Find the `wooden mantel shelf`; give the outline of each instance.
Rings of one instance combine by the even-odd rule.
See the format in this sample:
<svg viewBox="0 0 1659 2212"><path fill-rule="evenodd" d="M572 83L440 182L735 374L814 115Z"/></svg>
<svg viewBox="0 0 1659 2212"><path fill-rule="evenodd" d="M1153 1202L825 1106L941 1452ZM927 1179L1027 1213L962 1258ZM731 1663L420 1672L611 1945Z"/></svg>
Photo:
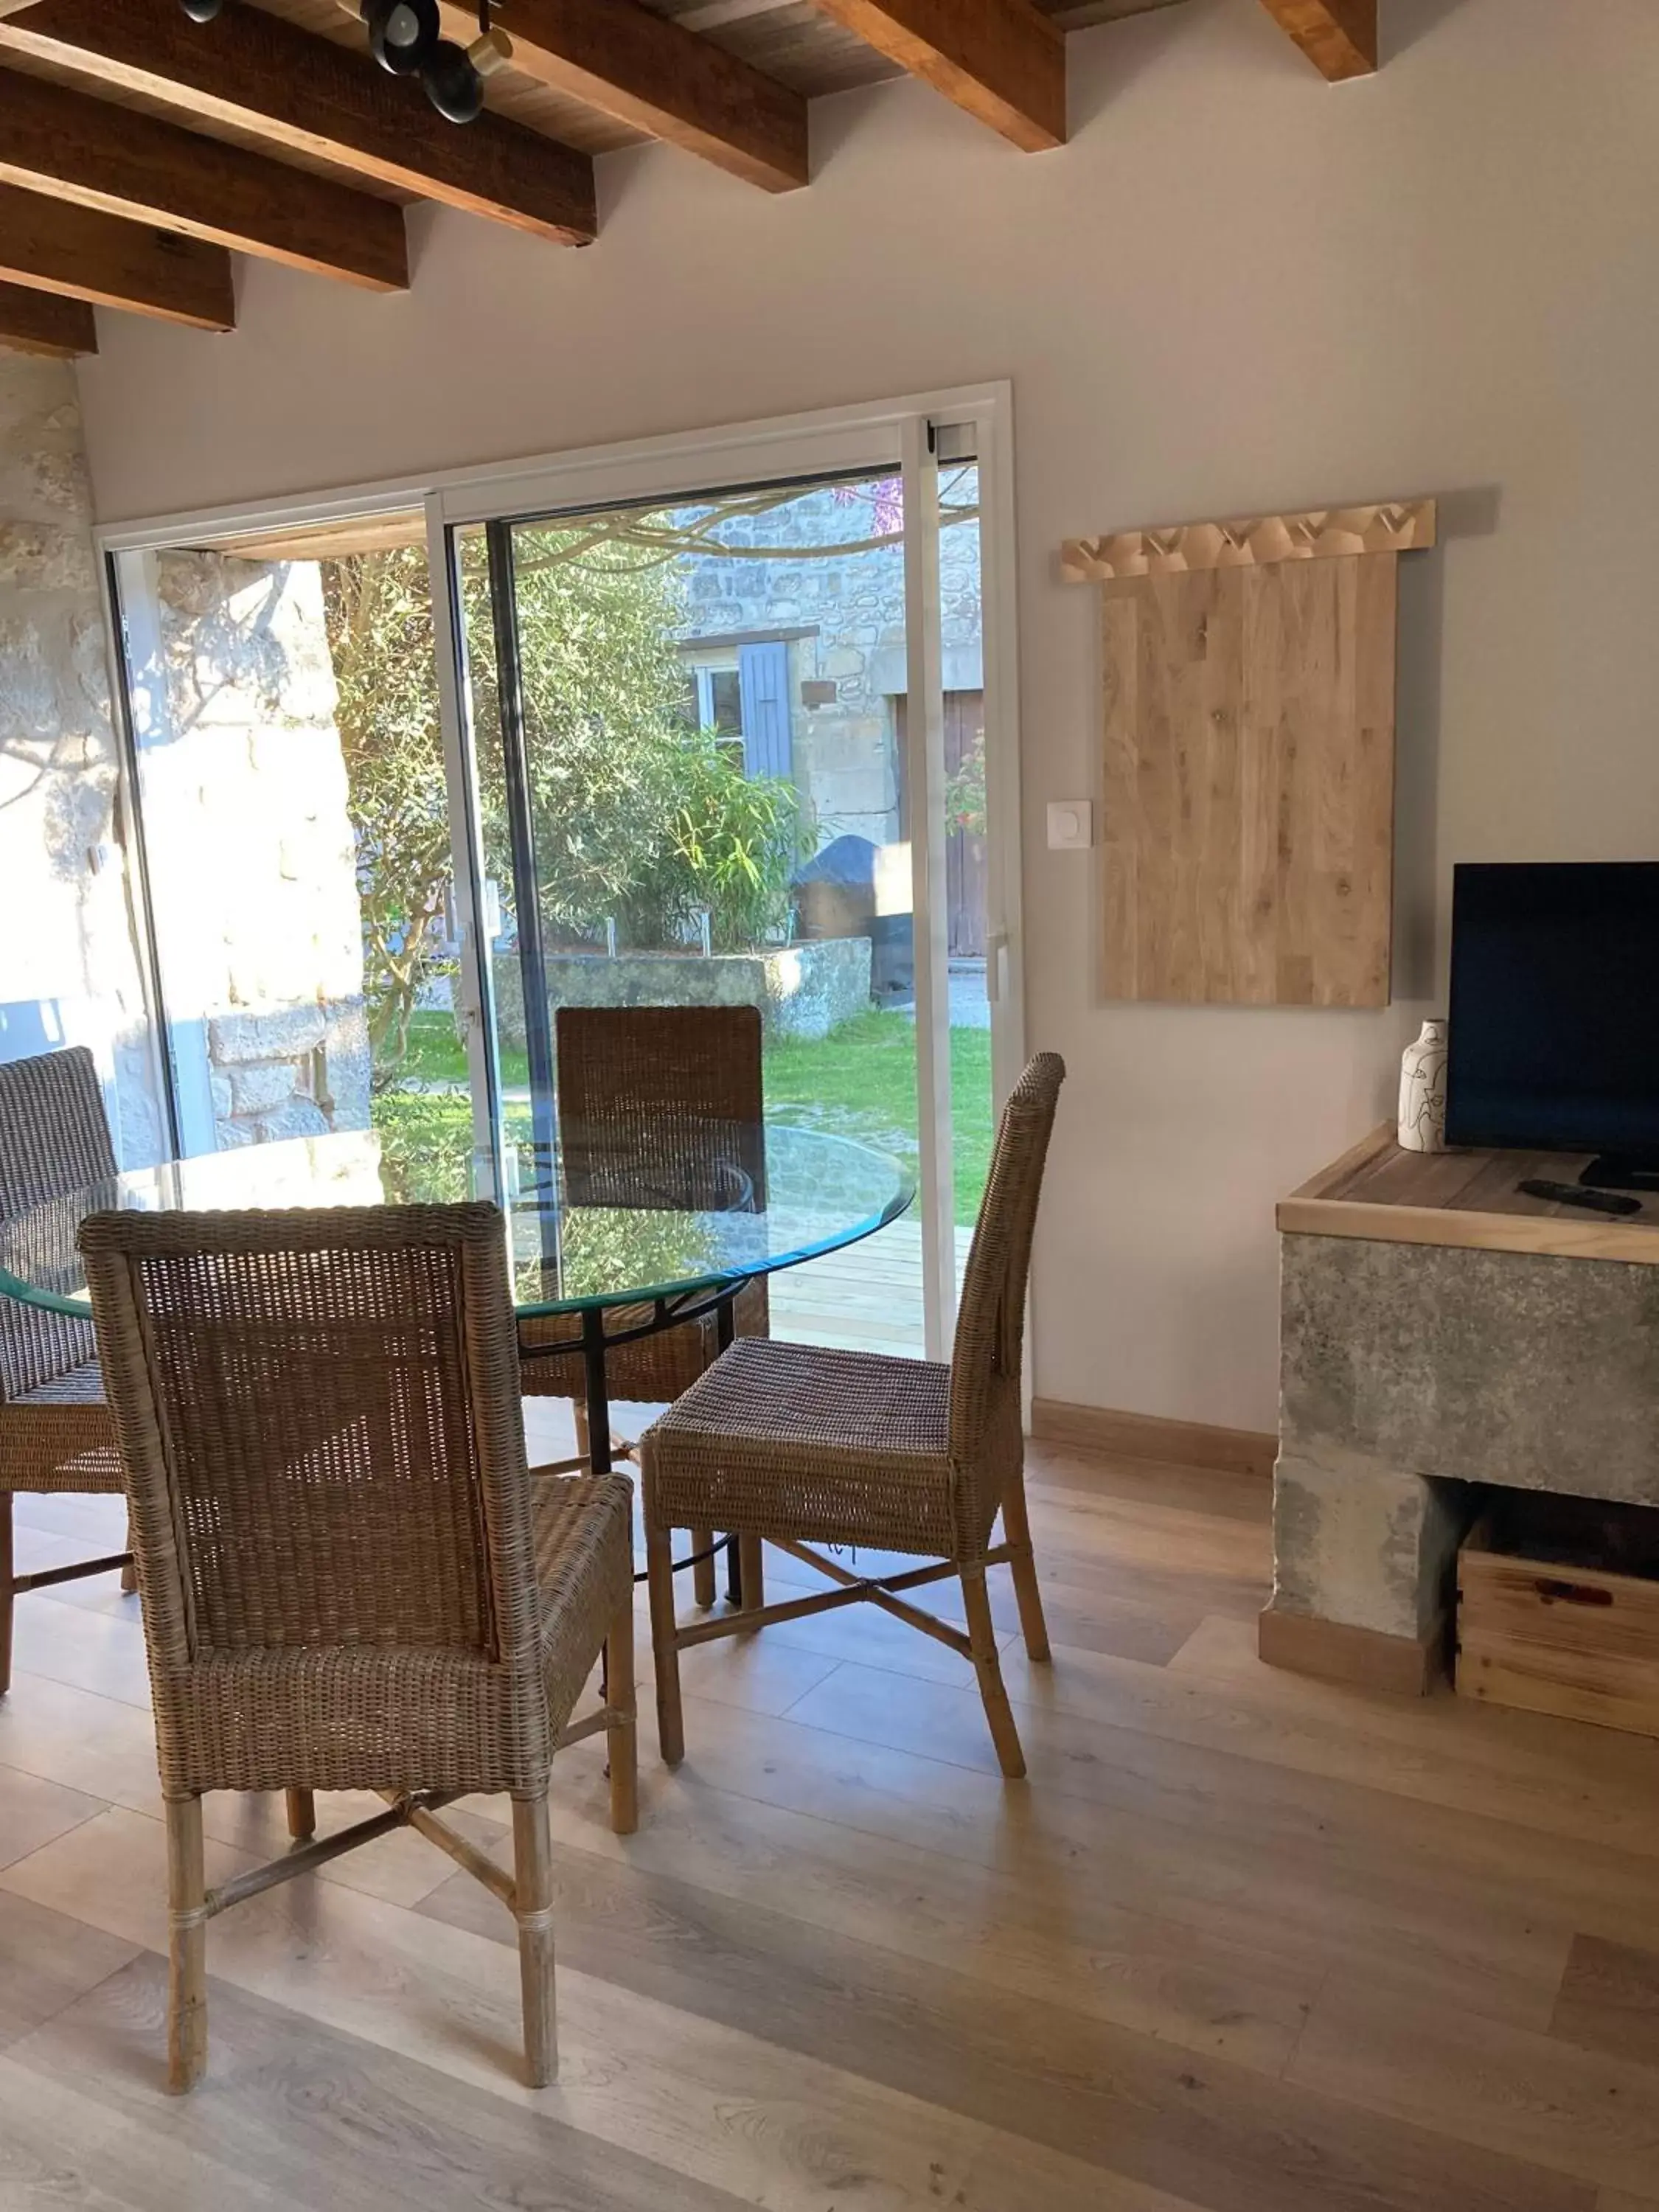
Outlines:
<svg viewBox="0 0 1659 2212"><path fill-rule="evenodd" d="M1284 1233L1480 1249L1659 1266L1659 1198L1646 1199L1642 1214L1615 1218L1525 1196L1516 1187L1524 1178L1574 1182L1591 1155L1461 1150L1426 1155L1397 1146L1395 1124L1386 1122L1278 1205L1277 1226Z"/></svg>

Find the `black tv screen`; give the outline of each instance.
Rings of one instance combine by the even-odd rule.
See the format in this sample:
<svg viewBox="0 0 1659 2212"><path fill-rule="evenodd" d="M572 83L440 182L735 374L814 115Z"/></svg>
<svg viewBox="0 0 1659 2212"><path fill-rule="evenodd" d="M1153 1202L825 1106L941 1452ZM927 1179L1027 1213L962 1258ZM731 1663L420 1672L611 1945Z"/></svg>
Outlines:
<svg viewBox="0 0 1659 2212"><path fill-rule="evenodd" d="M1659 1165L1659 862L1579 864L1469 864L1455 869L1446 1135L1450 1145L1595 1152L1644 1166Z"/></svg>

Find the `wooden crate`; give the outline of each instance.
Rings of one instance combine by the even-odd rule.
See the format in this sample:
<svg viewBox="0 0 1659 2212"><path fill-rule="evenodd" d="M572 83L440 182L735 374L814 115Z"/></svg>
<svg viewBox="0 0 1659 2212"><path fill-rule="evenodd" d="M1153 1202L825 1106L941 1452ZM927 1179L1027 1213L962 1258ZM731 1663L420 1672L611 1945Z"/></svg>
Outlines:
<svg viewBox="0 0 1659 2212"><path fill-rule="evenodd" d="M1501 1506L1478 1522L1459 1554L1455 1686L1461 1695L1659 1738L1659 1555L1658 1513L1646 1509L1595 1509L1597 1515L1642 1516L1635 1524L1625 1520L1615 1545L1551 1540L1549 1532L1529 1531ZM1574 1517L1585 1527L1592 1516L1578 1508ZM1610 1549L1620 1560L1616 1567L1604 1563Z"/></svg>

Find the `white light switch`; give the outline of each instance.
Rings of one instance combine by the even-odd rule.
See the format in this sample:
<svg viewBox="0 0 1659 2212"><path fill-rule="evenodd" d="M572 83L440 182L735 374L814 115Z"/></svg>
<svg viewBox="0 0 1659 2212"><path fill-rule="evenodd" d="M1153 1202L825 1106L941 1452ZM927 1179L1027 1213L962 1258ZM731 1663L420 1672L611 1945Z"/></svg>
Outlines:
<svg viewBox="0 0 1659 2212"><path fill-rule="evenodd" d="M1085 799L1048 802L1047 812L1048 848L1057 850L1087 849L1093 846L1092 801Z"/></svg>

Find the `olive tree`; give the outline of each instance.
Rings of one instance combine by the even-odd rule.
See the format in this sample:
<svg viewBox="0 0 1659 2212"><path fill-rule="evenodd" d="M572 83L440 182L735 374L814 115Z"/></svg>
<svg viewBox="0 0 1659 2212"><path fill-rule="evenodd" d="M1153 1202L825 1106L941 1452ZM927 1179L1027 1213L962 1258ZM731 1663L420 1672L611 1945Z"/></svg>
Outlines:
<svg viewBox="0 0 1659 2212"><path fill-rule="evenodd" d="M804 842L803 810L793 783L744 775L740 751L687 718L687 684L674 639L682 618L679 576L671 557L611 549L591 530L520 532L515 582L528 770L543 925L578 939L616 920L624 942L660 944L706 912L720 949L755 943L787 921L789 881ZM377 1081L393 1081L408 1053L410 1022L422 988L441 968L430 948L451 883L449 832L429 586L424 548L413 546L345 556L323 567L329 638L339 694L337 711L356 835L369 1023ZM507 869L499 709L483 546L464 546L461 573L487 847Z"/></svg>

